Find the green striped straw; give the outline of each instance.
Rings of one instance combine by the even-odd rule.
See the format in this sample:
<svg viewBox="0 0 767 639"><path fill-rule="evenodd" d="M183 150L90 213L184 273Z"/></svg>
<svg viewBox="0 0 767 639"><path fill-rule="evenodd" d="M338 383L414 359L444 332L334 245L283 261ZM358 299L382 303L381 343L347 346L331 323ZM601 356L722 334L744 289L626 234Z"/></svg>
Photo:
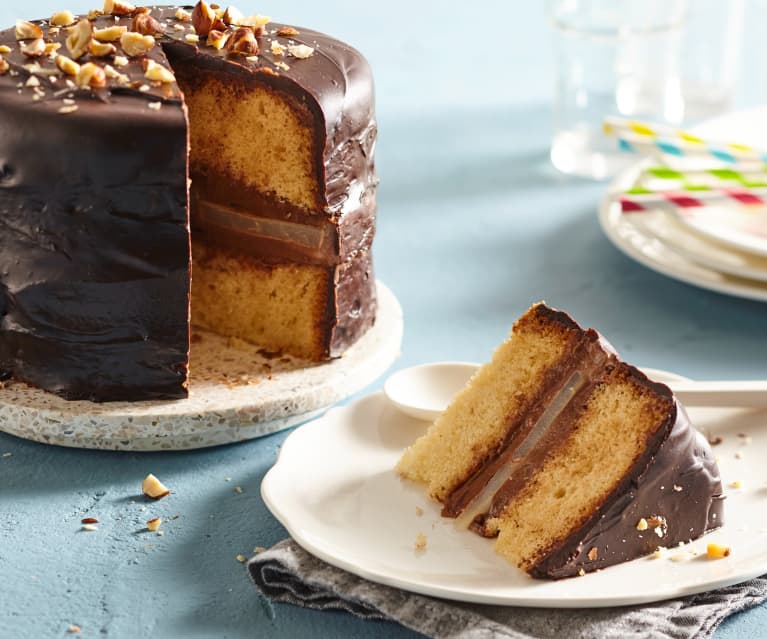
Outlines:
<svg viewBox="0 0 767 639"><path fill-rule="evenodd" d="M767 187L767 165L751 168L752 169L714 168L680 170L664 166L651 166L643 169L636 182L637 185L646 185L660 182L662 188L669 188L671 182L675 187L690 190L712 188L738 187L747 189ZM657 187L651 190L659 190Z"/></svg>

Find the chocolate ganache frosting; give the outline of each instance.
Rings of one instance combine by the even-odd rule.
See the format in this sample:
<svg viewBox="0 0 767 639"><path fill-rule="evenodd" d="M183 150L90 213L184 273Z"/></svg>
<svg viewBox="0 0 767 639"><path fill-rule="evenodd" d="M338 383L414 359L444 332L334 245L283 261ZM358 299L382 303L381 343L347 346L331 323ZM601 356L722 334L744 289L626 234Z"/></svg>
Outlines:
<svg viewBox="0 0 767 639"><path fill-rule="evenodd" d="M153 33L156 45L132 55L121 39L111 40L114 50L100 58L93 48L77 59L81 70L89 63L99 68L90 79L55 56L72 56L67 30L40 19L0 33L0 376L27 382L67 398L98 401L184 398L187 394L191 274L190 227L221 241L260 247L265 260L304 260L333 268L335 308L327 312L332 338L328 356L338 354L373 322L375 296L369 252L374 233L376 176L372 161L376 135L371 72L363 57L351 47L317 32L274 24L253 28L260 51L257 56L209 46L191 30L190 7L152 7L147 11L162 29ZM240 206L254 201L237 192L214 200L235 210L218 225L190 212L187 113L178 84L152 72L152 67L171 68L177 73L214 72L271 84L306 104L315 114L316 168L321 184L315 208L291 212L294 227L277 225L277 233L264 232ZM141 8L122 15L92 15L89 22L92 32L118 26L134 31ZM272 39L313 48L311 56L276 54L270 45ZM255 217L280 216L282 203L274 200L255 207ZM297 240L310 227L318 228L322 241L307 247Z"/></svg>

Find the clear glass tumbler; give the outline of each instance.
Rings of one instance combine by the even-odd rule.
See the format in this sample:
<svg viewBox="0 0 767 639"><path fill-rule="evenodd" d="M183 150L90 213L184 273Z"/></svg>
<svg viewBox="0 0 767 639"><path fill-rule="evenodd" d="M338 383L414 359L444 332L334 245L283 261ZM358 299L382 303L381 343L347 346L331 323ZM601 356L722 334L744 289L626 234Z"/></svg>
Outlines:
<svg viewBox="0 0 767 639"><path fill-rule="evenodd" d="M549 0L549 14L554 31L557 66L557 83L554 110L554 135L551 148L551 160L556 167L565 173L600 179L611 176L636 159L621 153L613 140L602 134L602 122L607 115L617 115L650 121L677 125L723 112L730 104L736 75L743 0L564 0Z"/></svg>

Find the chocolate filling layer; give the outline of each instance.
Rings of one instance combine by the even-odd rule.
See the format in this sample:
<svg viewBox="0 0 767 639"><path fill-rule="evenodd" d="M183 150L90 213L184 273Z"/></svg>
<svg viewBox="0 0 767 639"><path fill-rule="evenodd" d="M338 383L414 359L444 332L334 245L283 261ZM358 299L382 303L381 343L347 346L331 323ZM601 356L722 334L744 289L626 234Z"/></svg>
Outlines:
<svg viewBox="0 0 767 639"><path fill-rule="evenodd" d="M526 468L540 458L546 442L554 442L563 437L572 427L574 419L567 418L570 411L564 410L545 427L544 415L547 409L565 389L570 379L577 373L582 376L582 384L591 387L596 376L602 371L609 356L605 350L596 331L590 330L583 333L581 338L569 348L558 364L547 371L538 394L528 408L510 420L507 429L507 435L493 453L482 461L465 481L460 484L449 494L444 503L442 515L448 517L458 517L482 492L498 473L512 470L512 474L502 486L493 499L489 514L495 514L524 481L523 477L527 477ZM545 432L539 434L540 446L530 446L528 441L538 425L544 422ZM484 521L485 517L480 514L472 527L485 535Z"/></svg>

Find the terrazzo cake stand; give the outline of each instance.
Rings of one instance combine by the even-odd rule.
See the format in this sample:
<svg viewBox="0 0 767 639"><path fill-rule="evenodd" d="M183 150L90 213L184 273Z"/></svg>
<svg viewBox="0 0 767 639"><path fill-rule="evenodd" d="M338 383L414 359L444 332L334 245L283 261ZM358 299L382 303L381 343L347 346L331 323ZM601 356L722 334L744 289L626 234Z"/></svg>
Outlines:
<svg viewBox="0 0 767 639"><path fill-rule="evenodd" d="M352 395L374 381L388 369L400 354L403 326L401 306L392 292L379 281L377 287L379 305L375 325L340 358L326 363L316 364L285 356L272 357L250 344L195 330L190 357L190 390L188 399L168 401L95 403L87 401L69 401L19 382L6 382L0 390L0 431L39 442L74 447L116 450L147 451L194 449L236 442L269 434L311 419L335 403Z"/></svg>

